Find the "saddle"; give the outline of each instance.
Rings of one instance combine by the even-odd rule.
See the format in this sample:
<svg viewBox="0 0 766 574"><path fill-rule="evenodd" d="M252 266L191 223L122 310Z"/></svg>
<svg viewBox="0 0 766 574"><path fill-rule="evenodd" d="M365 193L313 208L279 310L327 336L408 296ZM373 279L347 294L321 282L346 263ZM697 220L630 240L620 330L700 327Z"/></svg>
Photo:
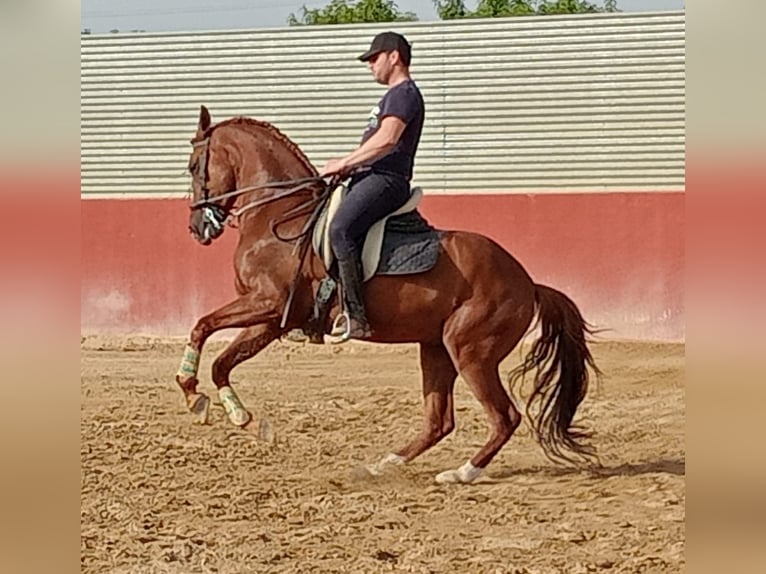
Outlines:
<svg viewBox="0 0 766 574"><path fill-rule="evenodd" d="M437 232L416 212L423 195L422 188L416 187L412 189L410 198L404 206L375 223L368 231L361 254L364 282L378 274L405 274L426 271L435 265L436 259L429 251L431 257L419 258L414 261L402 257L402 253L392 261L392 252L417 242L416 247L428 247L429 239L436 238ZM332 270L335 257L331 246L329 234L330 223L345 197L347 190L344 186L338 186L332 193L324 209L320 214L313 232L313 249L322 260L327 270ZM393 223L392 228L386 228L389 221ZM411 214L407 219L401 217L406 214Z"/></svg>
<svg viewBox="0 0 766 574"><path fill-rule="evenodd" d="M417 209L423 195L422 188L414 187L409 200L404 206L375 223L368 231L364 241L361 256L364 282L377 275L403 275L421 273L429 270L435 266L439 256L441 233L427 222ZM327 320L337 289L337 267L329 236L330 223L347 193L346 186L338 186L333 191L317 219L312 235L312 247L327 269L329 276L321 281L315 297L314 314L304 331L311 342L321 343L327 326Z"/></svg>

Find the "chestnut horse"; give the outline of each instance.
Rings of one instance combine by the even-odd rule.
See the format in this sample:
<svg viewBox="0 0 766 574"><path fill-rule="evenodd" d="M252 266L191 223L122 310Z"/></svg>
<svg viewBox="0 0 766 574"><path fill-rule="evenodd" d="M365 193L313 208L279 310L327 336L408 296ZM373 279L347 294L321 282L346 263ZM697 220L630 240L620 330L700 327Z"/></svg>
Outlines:
<svg viewBox="0 0 766 574"><path fill-rule="evenodd" d="M496 243L480 234L459 231L443 231L437 264L427 272L401 276L374 276L365 284L364 294L372 335L367 341L381 343L418 343L424 402L424 427L406 444L367 469L380 473L386 465L408 463L451 433L455 426L453 390L457 375L461 375L486 412L490 428L489 439L470 460L458 468L438 474L438 482L472 482L512 436L523 418L499 377L499 365L528 332L537 313L540 333L522 364L511 373L511 390L528 372L535 372L526 410L539 443L551 461L585 461L596 458L589 433L574 423L575 412L586 394L590 371L599 374L586 342L592 332L575 305L564 293L534 282L519 262ZM212 364L212 378L228 416L233 424L247 428L253 419L229 384L231 370L291 330L305 328L313 313L314 295L327 270L312 249L296 255L295 244L279 235L301 236L310 222L312 202L329 187L298 147L270 123L238 117L214 125L203 105L188 166L193 183L190 223L191 235L205 246L223 232L225 220L236 220L240 238L233 258L238 298L196 321L176 378L191 411L206 420L210 398L197 391L199 358L205 341L216 331L231 328L243 329ZM282 318L289 298L289 312Z"/></svg>

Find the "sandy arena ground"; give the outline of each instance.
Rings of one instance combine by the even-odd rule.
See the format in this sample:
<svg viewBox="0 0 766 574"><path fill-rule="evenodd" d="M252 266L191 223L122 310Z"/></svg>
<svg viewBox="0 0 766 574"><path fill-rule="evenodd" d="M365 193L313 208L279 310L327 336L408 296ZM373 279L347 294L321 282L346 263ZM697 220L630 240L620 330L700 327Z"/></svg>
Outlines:
<svg viewBox="0 0 766 574"><path fill-rule="evenodd" d="M358 469L404 443L421 425L421 394L417 347L351 344L341 348L278 342L233 372L236 390L257 417L270 420L272 435L258 437L230 425L209 380L209 367L222 342L211 343L202 357L200 390L212 397L211 425L194 425L173 379L182 355L183 339L83 337L81 366L81 452L82 464L81 561L83 573L371 573L382 572L547 574L683 572L685 539L684 346L673 344L602 342L592 348L605 377L600 389L593 387L580 410L597 432L595 441L604 466L600 472L559 468L546 461L524 424L475 485L435 485L436 473L461 465L484 441L487 431L483 410L460 379L456 387L457 430L434 449L404 468L379 478L361 477ZM519 361L518 350L503 366L504 375Z"/></svg>

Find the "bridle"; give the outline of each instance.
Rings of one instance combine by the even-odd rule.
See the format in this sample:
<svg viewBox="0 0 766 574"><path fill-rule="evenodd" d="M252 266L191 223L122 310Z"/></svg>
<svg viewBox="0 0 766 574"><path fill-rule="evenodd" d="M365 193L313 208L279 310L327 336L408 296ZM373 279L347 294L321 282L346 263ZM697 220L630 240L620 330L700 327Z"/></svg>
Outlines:
<svg viewBox="0 0 766 574"><path fill-rule="evenodd" d="M283 241L291 241L302 237L313 227L316 217L310 217L304 229L297 235L289 237L281 237L276 229L282 224L313 212L317 217L321 209L316 208L323 206L330 193L341 181L336 175L327 180L319 175L282 181L274 181L263 184L236 189L216 196L211 197L208 185L208 168L210 135L201 140L191 142L194 148L202 147L202 151L196 164L192 176L199 185L203 198L190 203L190 210L201 210L203 215L204 234L206 238L213 239L221 234L227 221L231 222L247 211L292 196L301 191L317 187L318 182L322 184L319 192L313 194L309 200L284 213L281 217L271 222L271 230L275 237ZM221 202L245 193L267 189L283 190L270 196L254 200L232 211L219 204Z"/></svg>
<svg viewBox="0 0 766 574"><path fill-rule="evenodd" d="M208 156L210 137L207 137L200 141L192 141L193 148L197 148L201 147L202 151L195 165L194 173L192 173L192 177L199 185L202 192L203 199L192 203L190 207L192 211L199 209L202 211L203 219L203 238L209 241L216 238L223 233L225 223L228 217L228 212L221 206L211 200L208 185Z"/></svg>

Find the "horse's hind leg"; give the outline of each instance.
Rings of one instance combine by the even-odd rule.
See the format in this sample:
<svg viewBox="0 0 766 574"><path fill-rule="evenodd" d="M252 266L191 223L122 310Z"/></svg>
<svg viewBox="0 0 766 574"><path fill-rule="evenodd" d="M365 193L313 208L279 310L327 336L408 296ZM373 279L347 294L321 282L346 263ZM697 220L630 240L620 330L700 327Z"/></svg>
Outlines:
<svg viewBox="0 0 766 574"><path fill-rule="evenodd" d="M500 363L520 341L532 317L534 306L532 300L529 305L519 305L510 300L488 314L484 305L477 307L465 306L455 313L445 325L444 342L460 374L483 407L489 420L490 434L488 441L471 459L458 469L444 472L437 476L437 482L473 482L482 471L509 440L521 422L521 416L503 385L498 372Z"/></svg>
<svg viewBox="0 0 766 574"><path fill-rule="evenodd" d="M423 380L424 414L424 426L414 439L400 450L383 458L371 471L382 471L385 465L409 462L436 444L454 430L454 410L453 391L457 373L449 354L441 343L434 345L420 344L420 361Z"/></svg>
<svg viewBox="0 0 766 574"><path fill-rule="evenodd" d="M458 469L443 472L436 476L437 482L457 482L468 483L476 479L482 471L509 440L521 422L521 415L511 400L500 379L498 372L499 363L475 357L470 353L461 353L460 373L484 408L489 420L490 428L490 435L488 440L478 453Z"/></svg>

